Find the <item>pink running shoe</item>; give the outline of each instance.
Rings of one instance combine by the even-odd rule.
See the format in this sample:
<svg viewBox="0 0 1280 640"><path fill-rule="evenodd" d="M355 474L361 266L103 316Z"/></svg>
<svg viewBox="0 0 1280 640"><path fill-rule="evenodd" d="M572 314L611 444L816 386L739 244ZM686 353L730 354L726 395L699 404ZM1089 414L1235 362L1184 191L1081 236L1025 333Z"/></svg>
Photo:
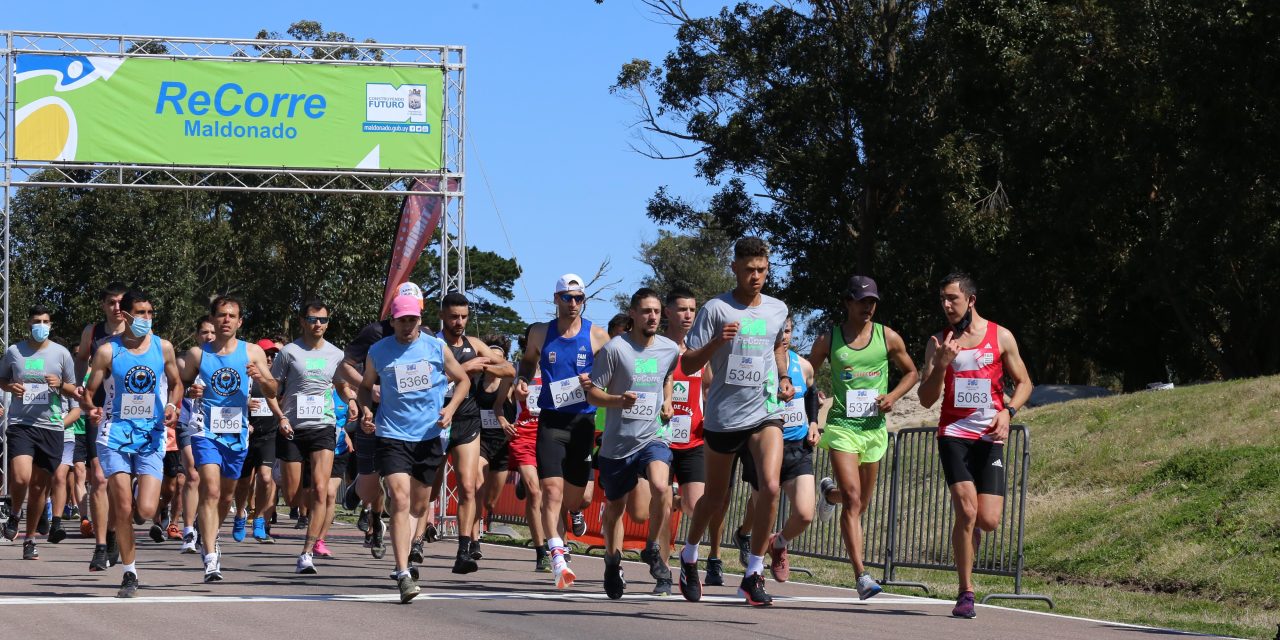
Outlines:
<svg viewBox="0 0 1280 640"><path fill-rule="evenodd" d="M331 558L332 554L325 543L324 539L320 539L315 542L313 553L314 556L324 558Z"/></svg>

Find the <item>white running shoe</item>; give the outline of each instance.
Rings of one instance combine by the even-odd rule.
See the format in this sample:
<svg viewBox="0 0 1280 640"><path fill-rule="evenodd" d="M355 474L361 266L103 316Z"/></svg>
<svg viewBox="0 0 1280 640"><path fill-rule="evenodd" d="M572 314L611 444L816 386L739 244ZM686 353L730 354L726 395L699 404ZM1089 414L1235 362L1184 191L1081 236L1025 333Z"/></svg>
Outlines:
<svg viewBox="0 0 1280 640"><path fill-rule="evenodd" d="M298 557L296 565L296 574L316 574L317 572L313 562L312 555L307 553L301 553Z"/></svg>
<svg viewBox="0 0 1280 640"><path fill-rule="evenodd" d="M828 493L836 489L837 485L831 477L823 477L819 483L819 488L817 504L818 508L819 522L828 522L832 519L837 505L828 501L826 497Z"/></svg>

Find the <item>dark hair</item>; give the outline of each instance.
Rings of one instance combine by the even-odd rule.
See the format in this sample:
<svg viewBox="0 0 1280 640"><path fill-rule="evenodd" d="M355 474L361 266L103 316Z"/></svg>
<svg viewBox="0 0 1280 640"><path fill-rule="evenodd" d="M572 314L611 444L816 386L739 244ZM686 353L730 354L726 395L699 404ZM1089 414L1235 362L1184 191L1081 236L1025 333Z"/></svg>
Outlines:
<svg viewBox="0 0 1280 640"><path fill-rule="evenodd" d="M758 237L748 236L737 240L734 246L734 261L759 257L768 257L769 248L766 242Z"/></svg>
<svg viewBox="0 0 1280 640"><path fill-rule="evenodd" d="M496 346L501 349L505 357L510 350L510 338L503 334L494 333L483 336L482 341L488 346Z"/></svg>
<svg viewBox="0 0 1280 640"><path fill-rule="evenodd" d="M100 301L106 301L108 298L124 294L128 288L125 284L116 281L106 285L103 289L100 290Z"/></svg>
<svg viewBox="0 0 1280 640"><path fill-rule="evenodd" d="M658 292L651 288L647 287L642 287L634 293L630 300L629 309L636 309L642 300L653 298L657 300L661 303L662 300Z"/></svg>
<svg viewBox="0 0 1280 640"><path fill-rule="evenodd" d="M671 305L680 299L696 299L695 295L688 287L682 286L676 286L669 291L665 299L665 305Z"/></svg>
<svg viewBox="0 0 1280 640"><path fill-rule="evenodd" d="M528 338L528 333L527 332L518 337L517 342L518 349L522 352L526 350L527 346Z"/></svg>
<svg viewBox="0 0 1280 640"><path fill-rule="evenodd" d="M216 325L210 316L203 316L196 320L193 327L194 331L198 333L202 325L207 323L216 327Z"/></svg>
<svg viewBox="0 0 1280 640"><path fill-rule="evenodd" d="M236 306L238 315L243 316L243 303L236 297L228 294L216 296L211 302L209 307L210 317L216 317L219 308L228 304L232 304Z"/></svg>
<svg viewBox="0 0 1280 640"><path fill-rule="evenodd" d="M303 304L301 308L301 315L306 316L308 311L313 309L318 310L323 310L327 312L332 313L327 303L317 298L318 299L312 299Z"/></svg>
<svg viewBox="0 0 1280 640"><path fill-rule="evenodd" d="M140 290L134 289L130 289L125 292L122 297L120 303L120 310L131 313L135 304L141 302L152 302L151 297L146 293Z"/></svg>
<svg viewBox="0 0 1280 640"><path fill-rule="evenodd" d="M975 282L967 273L957 271L948 274L940 280L938 287L940 291L952 284L956 284L964 295L967 297L977 296L978 290Z"/></svg>
<svg viewBox="0 0 1280 640"><path fill-rule="evenodd" d="M28 318L34 317L40 315L52 315L48 307L42 304L35 304L29 308Z"/></svg>
<svg viewBox="0 0 1280 640"><path fill-rule="evenodd" d="M463 294L455 291L449 293L442 299L440 307L442 310L449 307L469 307L469 299Z"/></svg>
<svg viewBox="0 0 1280 640"><path fill-rule="evenodd" d="M630 322L630 317L623 313L618 313L611 319L609 321L607 325L607 331L610 333L619 328L629 329Z"/></svg>

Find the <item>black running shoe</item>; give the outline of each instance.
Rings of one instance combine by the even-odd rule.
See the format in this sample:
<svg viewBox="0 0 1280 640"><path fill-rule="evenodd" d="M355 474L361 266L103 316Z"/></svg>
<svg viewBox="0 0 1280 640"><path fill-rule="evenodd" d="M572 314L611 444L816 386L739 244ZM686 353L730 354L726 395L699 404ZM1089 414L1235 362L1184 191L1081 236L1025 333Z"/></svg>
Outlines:
<svg viewBox="0 0 1280 640"><path fill-rule="evenodd" d="M420 592L420 588L412 577L408 575L404 575L397 579L400 601L402 603L407 603L414 599Z"/></svg>
<svg viewBox="0 0 1280 640"><path fill-rule="evenodd" d="M608 597L615 600L619 599L624 595L626 587L626 583L621 565L621 552L605 558L604 583L605 592Z"/></svg>
<svg viewBox="0 0 1280 640"><path fill-rule="evenodd" d="M2 534L5 539L12 541L16 538L18 531L19 519L16 514L11 514L3 527Z"/></svg>
<svg viewBox="0 0 1280 640"><path fill-rule="evenodd" d="M662 571L666 566L657 543L649 543L640 551L641 560L648 565L650 575L656 580L660 577ZM669 567L666 572L668 579L670 578Z"/></svg>
<svg viewBox="0 0 1280 640"><path fill-rule="evenodd" d="M672 589L672 577L669 566L661 563L657 568L658 570L655 576L655 586L651 595L667 597L671 595Z"/></svg>
<svg viewBox="0 0 1280 640"><path fill-rule="evenodd" d="M120 563L120 558L119 549L115 532L108 531L107 536L107 556L108 566L114 566Z"/></svg>
<svg viewBox="0 0 1280 640"><path fill-rule="evenodd" d="M296 519L294 526L294 529L306 529L309 525L309 517L304 515Z"/></svg>
<svg viewBox="0 0 1280 640"><path fill-rule="evenodd" d="M483 559L483 554L481 550L479 541L475 540L471 540L469 552L472 559L477 561Z"/></svg>
<svg viewBox="0 0 1280 640"><path fill-rule="evenodd" d="M575 511L569 513L571 521L573 536L578 537L583 536L586 532L587 527L584 514L580 511Z"/></svg>
<svg viewBox="0 0 1280 640"><path fill-rule="evenodd" d="M433 543L435 542L440 538L435 524L430 523L426 526L423 539L425 543Z"/></svg>
<svg viewBox="0 0 1280 640"><path fill-rule="evenodd" d="M132 598L136 597L139 584L136 574L133 572L125 572L120 588L117 594L117 598Z"/></svg>
<svg viewBox="0 0 1280 640"><path fill-rule="evenodd" d="M39 553L36 542L34 539L29 538L24 541L23 548L23 560L39 560Z"/></svg>
<svg viewBox="0 0 1280 640"><path fill-rule="evenodd" d="M724 586L723 564L720 558L708 558L706 568L706 575L703 583L708 586Z"/></svg>
<svg viewBox="0 0 1280 640"><path fill-rule="evenodd" d="M351 482L344 493L342 503L344 508L350 511L359 508L361 500L356 490L356 484Z"/></svg>
<svg viewBox="0 0 1280 640"><path fill-rule="evenodd" d="M165 531L159 524L153 524L149 531L149 535L152 540L157 543L165 542Z"/></svg>
<svg viewBox="0 0 1280 640"><path fill-rule="evenodd" d="M409 555L409 561L415 563L424 563L423 548L423 543L422 539L414 539L412 543Z"/></svg>
<svg viewBox="0 0 1280 640"><path fill-rule="evenodd" d="M745 568L748 564L748 556L751 550L751 533L743 534L739 530L735 530L733 534L733 540L735 545L739 552L740 565Z"/></svg>
<svg viewBox="0 0 1280 640"><path fill-rule="evenodd" d="M57 527L50 530L48 541L53 544L59 543L67 537L66 531L60 526Z"/></svg>
<svg viewBox="0 0 1280 640"><path fill-rule="evenodd" d="M363 532L369 532L370 523L370 510L365 509L361 511L357 521L357 528Z"/></svg>
<svg viewBox="0 0 1280 640"><path fill-rule="evenodd" d="M457 555L452 569L452 573L457 574L468 574L478 570L478 565L476 561L471 558L470 554L469 550L460 550Z"/></svg>
<svg viewBox="0 0 1280 640"><path fill-rule="evenodd" d="M42 513L37 525L37 533L40 535L48 535L50 528L50 521L45 510Z"/></svg>
<svg viewBox="0 0 1280 640"><path fill-rule="evenodd" d="M526 500L527 494L527 490L525 484L521 478L516 484L515 493L516 499L522 501Z"/></svg>
<svg viewBox="0 0 1280 640"><path fill-rule="evenodd" d="M772 597L765 590L763 577L757 573L744 577L740 584L739 595L745 598L747 603L754 607L770 606L772 603Z"/></svg>
<svg viewBox="0 0 1280 640"><path fill-rule="evenodd" d="M89 567L89 571L94 572L99 572L106 571L109 566L108 559L107 549L106 545L95 545Z"/></svg>
<svg viewBox="0 0 1280 640"><path fill-rule="evenodd" d="M679 587L682 595L687 601L696 602L700 600L702 596L702 587L699 579L697 565L696 563L686 563L682 561L679 579Z"/></svg>
<svg viewBox="0 0 1280 640"><path fill-rule="evenodd" d="M385 527L379 520L372 527L372 535L370 545L372 557L376 559L381 559L385 556L386 550L384 538L385 531Z"/></svg>

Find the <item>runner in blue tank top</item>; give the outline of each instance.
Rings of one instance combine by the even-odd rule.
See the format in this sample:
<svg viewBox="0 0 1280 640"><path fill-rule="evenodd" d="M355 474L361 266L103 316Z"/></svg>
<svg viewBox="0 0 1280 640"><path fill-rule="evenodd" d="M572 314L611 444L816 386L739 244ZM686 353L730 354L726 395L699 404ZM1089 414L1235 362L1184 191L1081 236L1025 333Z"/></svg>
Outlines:
<svg viewBox="0 0 1280 640"><path fill-rule="evenodd" d="M135 538L132 534L134 509L144 521L154 518L158 505L163 469L165 427L176 427L182 394L182 386L172 344L150 333L155 310L150 298L143 292L131 290L124 293L119 305L126 318L127 332L110 339L98 348L93 357L83 402L91 420L100 425L97 440L99 462L107 478L108 500L116 531L131 532L117 539L124 574L118 597L134 598L138 587ZM104 407L94 407L94 395L100 387L104 388ZM137 484L135 505L134 482L136 478Z"/></svg>
<svg viewBox="0 0 1280 640"><path fill-rule="evenodd" d="M516 401L528 401L530 379L540 366L542 386L536 402L541 411L538 417L537 463L543 494L542 517L548 541L557 588L568 588L576 577L563 557L566 550L563 540L554 533L558 531L563 503L573 506L580 504L591 473L591 452L594 444L595 424L595 408L587 403L583 383L588 381L595 354L610 339L606 331L581 317L586 299L583 278L571 273L563 276L556 282L554 302L558 314L553 321L530 325L527 335L527 348L522 357L516 389Z"/></svg>
<svg viewBox="0 0 1280 640"><path fill-rule="evenodd" d="M424 516L432 498L431 488L444 458L454 414L470 392L470 379L441 339L420 332L421 302L412 296L397 296L392 303L392 326L395 333L378 341L369 350L357 396L362 431L376 436L375 464L383 480L390 501L392 545L396 566L395 574L402 604L411 601L421 591L416 582L416 568L408 563L416 520ZM380 401L375 412L373 408L374 385L380 385ZM451 381L454 385L454 395L446 403L445 392Z"/></svg>
<svg viewBox="0 0 1280 640"><path fill-rule="evenodd" d="M192 449L199 476L199 498L198 521L205 566L204 582L221 581L220 550L216 540L220 524L226 519L247 451L250 383L256 382L265 398L275 398L278 384L271 375L265 354L258 345L245 343L235 337L242 323L242 303L234 297L219 296L210 304L210 317L216 329L214 341L193 348L183 357L182 380L189 385L199 380L204 389L200 410L202 421L201 430L192 437Z"/></svg>

